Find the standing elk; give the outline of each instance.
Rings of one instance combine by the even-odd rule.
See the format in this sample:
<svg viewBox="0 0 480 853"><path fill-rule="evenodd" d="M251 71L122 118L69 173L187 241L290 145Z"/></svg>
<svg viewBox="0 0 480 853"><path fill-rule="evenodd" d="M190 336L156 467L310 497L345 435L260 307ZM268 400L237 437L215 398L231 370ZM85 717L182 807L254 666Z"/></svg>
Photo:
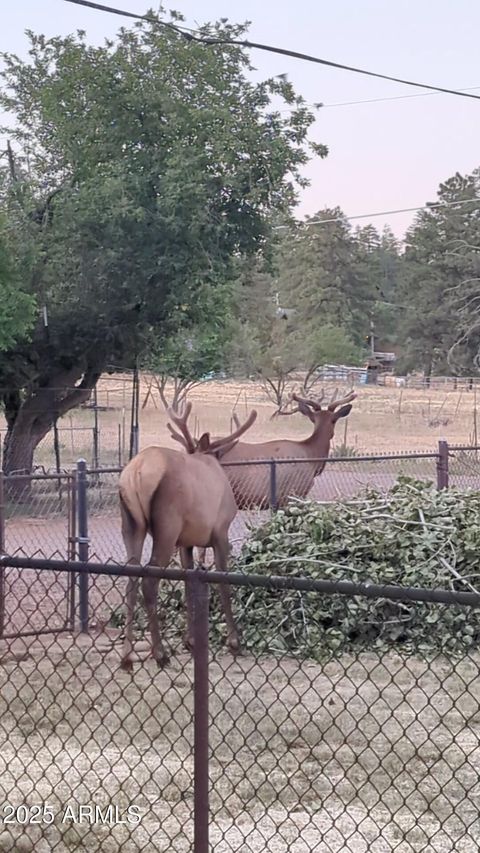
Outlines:
<svg viewBox="0 0 480 853"><path fill-rule="evenodd" d="M286 463L277 466L276 477L276 501L278 506L284 505L290 496L306 497L313 485L315 478L323 472L330 450L330 445L334 435L335 426L339 419L347 417L352 409L351 402L357 397L353 391L343 398L332 401L322 410L323 395L319 400L302 398L293 393L291 400L297 403L296 407L287 411L278 410L276 414L291 415L298 412L309 418L313 425L313 430L310 436L303 440L287 439L278 439L254 444L239 442L223 456L222 463L232 486L239 510L254 507L265 510L270 504L270 472L267 465L253 464L232 465L228 463L247 462L258 460L299 460L298 462Z"/></svg>
<svg viewBox="0 0 480 853"><path fill-rule="evenodd" d="M302 398L294 393L291 398L298 406L288 411L278 410L278 414L292 414L299 412L308 418L314 425L311 435L304 440L281 439L254 444L239 442L223 456L222 463L233 490L238 509L267 509L270 505L270 471L268 465L256 464L228 465L233 462L245 462L260 460L300 460L295 462L278 465L276 471L276 506L284 506L290 496L306 497L312 488L315 478L323 472L337 421L349 415L352 408L351 403L358 395L352 392L343 398L331 401L324 410L321 405L323 396L318 400ZM205 561L205 549L199 549L199 560L203 565Z"/></svg>
<svg viewBox="0 0 480 853"><path fill-rule="evenodd" d="M184 569L193 569L193 548L213 547L216 566L226 572L229 552L228 531L237 509L233 491L219 459L234 448L239 437L248 430L258 414L253 410L246 421L227 437L214 439L206 432L195 442L186 424L192 405L188 403L182 417L170 410L169 415L179 431L167 424L172 436L183 444L187 453L152 445L139 453L127 464L120 475L119 486L123 538L129 564L140 565L146 534L152 535L152 551L149 565L166 568L169 564L176 548L180 549L181 562ZM152 656L161 668L169 661L161 640L158 621L157 604L159 580L146 576L142 581L142 589L152 643ZM127 608L124 643L121 666L128 671L132 671L133 627L134 610L138 587L138 578L129 577L127 587ZM231 608L230 591L228 585L219 585L228 633L227 643L233 654L239 652L239 639ZM191 648L193 643L192 632L193 603L187 583L187 631L183 641Z"/></svg>

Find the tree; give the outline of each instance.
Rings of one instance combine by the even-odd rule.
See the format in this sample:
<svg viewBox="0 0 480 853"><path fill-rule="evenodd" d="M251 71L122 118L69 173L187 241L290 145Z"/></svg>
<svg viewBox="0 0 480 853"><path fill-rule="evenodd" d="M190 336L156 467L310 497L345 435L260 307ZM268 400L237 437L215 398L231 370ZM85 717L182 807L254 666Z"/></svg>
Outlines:
<svg viewBox="0 0 480 853"><path fill-rule="evenodd" d="M418 214L416 222L407 235L405 258L405 279L400 297L405 307L402 331L405 340L405 355L403 364L406 369L420 367L428 377L432 372L472 372L480 343L480 325L478 318L480 263L480 169L465 177L458 173L440 185L437 203Z"/></svg>
<svg viewBox="0 0 480 853"><path fill-rule="evenodd" d="M161 400L166 409L170 407L180 411L190 390L224 369L226 357L225 353L227 342L227 327L216 328L211 322L205 322L194 327L178 330L174 335L160 342L152 342L142 363L142 367L153 374L152 381L156 386ZM170 400L167 395L167 387L171 385Z"/></svg>
<svg viewBox="0 0 480 853"><path fill-rule="evenodd" d="M402 273L402 261L399 244L389 228L385 227L380 235L372 224L355 230L356 257L355 268L360 279L365 282L367 295L366 304L370 328L366 326L367 316L361 320L364 340L368 339L372 330L375 335L375 340L381 344L375 348L380 349L385 345L397 343L398 323L399 310L397 306L398 294Z"/></svg>
<svg viewBox="0 0 480 853"><path fill-rule="evenodd" d="M343 329L350 340L357 346L362 346L372 309L378 295L364 267L360 262L358 247L347 220L339 208L321 210L308 220L306 226L286 234L281 244L277 263L278 273L276 279L277 287L282 304L295 311L295 324L307 337L325 325Z"/></svg>
<svg viewBox="0 0 480 853"><path fill-rule="evenodd" d="M30 62L4 54L2 106L14 116L16 154L0 176L1 202L11 227L11 248L24 272L23 289L35 299L40 312L46 306L49 324L46 329L39 315L29 342L10 348L0 360L0 375L8 429L4 450L5 470L31 470L34 449L58 417L88 398L99 377L109 363L132 365L154 333L159 341L171 341L175 331L197 325L203 311L203 298L220 289L227 300L238 258L267 250L272 210L286 216L295 199L295 183L304 184L300 170L310 154L306 135L314 117L283 77L254 84L248 80L249 63L245 52L236 46L208 46L188 41L172 29L142 22L101 47L87 45L84 34L48 40L30 33ZM242 35L245 28L221 24L204 31L232 38ZM272 96L285 100L291 109L286 114L269 106ZM319 145L312 148L319 155L327 153Z"/></svg>
<svg viewBox="0 0 480 853"><path fill-rule="evenodd" d="M15 267L14 260L11 256L8 249L8 239L5 222L0 218L0 352L7 352L19 342L25 340L30 332L34 321L35 301L32 296L22 291L21 287L22 283L19 272Z"/></svg>

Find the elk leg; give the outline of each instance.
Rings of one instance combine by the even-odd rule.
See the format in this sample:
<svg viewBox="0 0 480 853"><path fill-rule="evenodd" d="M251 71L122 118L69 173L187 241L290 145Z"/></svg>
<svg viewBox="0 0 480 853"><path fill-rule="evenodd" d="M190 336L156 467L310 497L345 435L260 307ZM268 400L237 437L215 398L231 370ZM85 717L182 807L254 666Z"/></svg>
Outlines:
<svg viewBox="0 0 480 853"><path fill-rule="evenodd" d="M165 667L169 660L169 656L164 647L161 640L158 619L158 594L159 582L156 578L144 577L142 580L142 590L152 643L152 656L160 668Z"/></svg>
<svg viewBox="0 0 480 853"><path fill-rule="evenodd" d="M152 643L152 656L160 668L168 664L169 656L164 647L161 639L158 618L158 596L159 580L154 578L146 577L142 579L142 589ZM154 505L152 509L152 534L153 544L150 565L161 568L167 568L173 556L178 536L178 532L174 517L167 518L163 517L162 522L163 530L155 523L157 518Z"/></svg>
<svg viewBox="0 0 480 853"><path fill-rule="evenodd" d="M234 620L231 603L231 592L229 584L219 584L221 599L228 631L227 640L227 644L232 654L237 655L241 650L239 637L237 627ZM228 571L228 565L229 547L228 542L222 543L216 543L214 546L215 564L218 571Z"/></svg>
<svg viewBox="0 0 480 853"><path fill-rule="evenodd" d="M127 671L131 672L133 667L132 657L133 645L133 633L134 611L138 589L138 577L128 577L127 583L126 604L126 613L125 630L121 664L121 668Z"/></svg>
<svg viewBox="0 0 480 853"><path fill-rule="evenodd" d="M127 508L121 500L122 535L127 553L127 565L140 565L146 533L146 529L139 529ZM127 582L126 605L126 616L124 640L121 662L121 668L131 673L133 666L132 660L133 642L133 632L134 612L138 589L138 577L129 577Z"/></svg>
<svg viewBox="0 0 480 853"><path fill-rule="evenodd" d="M194 603L190 584L187 580L185 593L186 601L186 627L183 638L183 644L188 650L193 650L193 619ZM185 570L194 570L193 548L181 548L180 552L182 567Z"/></svg>

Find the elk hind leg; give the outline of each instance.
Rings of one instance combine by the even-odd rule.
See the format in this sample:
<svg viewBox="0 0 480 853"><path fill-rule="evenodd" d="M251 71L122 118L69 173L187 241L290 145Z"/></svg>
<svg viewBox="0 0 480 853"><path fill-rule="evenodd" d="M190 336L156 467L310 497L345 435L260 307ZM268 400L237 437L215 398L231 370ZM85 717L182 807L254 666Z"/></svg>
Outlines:
<svg viewBox="0 0 480 853"><path fill-rule="evenodd" d="M169 654L164 648L160 634L158 615L158 597L159 579L145 576L142 580L142 590L152 643L152 655L160 668L165 667L169 660ZM167 568L173 556L177 536L171 534L167 540L163 535L159 544L157 543L154 529L152 533L154 543L151 556L150 565L162 568Z"/></svg>
<svg viewBox="0 0 480 853"><path fill-rule="evenodd" d="M140 565L146 533L146 528L139 527L123 503L121 501L122 534L127 554L127 565ZM135 577L128 577L126 597L126 615L124 639L121 662L121 668L131 673L133 666L132 660L133 642L133 631L134 613L138 590L139 579Z"/></svg>
<svg viewBox="0 0 480 853"><path fill-rule="evenodd" d="M227 644L231 652L235 655L241 652L238 630L233 615L231 601L231 592L229 584L219 584L221 600L227 626ZM214 546L215 564L217 570L225 572L228 570L229 546L227 538L225 541L217 541Z"/></svg>

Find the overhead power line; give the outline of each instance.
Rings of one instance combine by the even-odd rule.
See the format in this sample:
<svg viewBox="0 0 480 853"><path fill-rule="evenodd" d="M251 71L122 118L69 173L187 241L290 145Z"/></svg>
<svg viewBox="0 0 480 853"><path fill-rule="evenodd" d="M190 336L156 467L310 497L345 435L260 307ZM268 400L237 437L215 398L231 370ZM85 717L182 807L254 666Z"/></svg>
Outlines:
<svg viewBox="0 0 480 853"><path fill-rule="evenodd" d="M371 218L424 210L428 210L440 207L470 204L474 203L480 207L480 198L472 198L463 200L447 202L432 202L419 206L399 209L395 209L349 216L345 215L327 219L308 220L297 222L297 225L303 226L322 225L347 220L354 220ZM276 229L281 229L290 228L290 225L272 226Z"/></svg>
<svg viewBox="0 0 480 853"><path fill-rule="evenodd" d="M290 50L247 40L242 40L196 35L193 31L148 15L141 15L86 0L65 0L73 4L117 15L144 21L168 28L175 31L187 40L212 46L219 45L232 45L269 52L350 72L428 90L467 98L480 100L480 96L469 92L422 83L335 62L300 52Z"/></svg>
<svg viewBox="0 0 480 853"><path fill-rule="evenodd" d="M427 92L395 96L389 96L377 98L357 100L346 102L331 103L321 104L322 108L328 108L348 106L360 104L379 103L377 102L393 101L426 97L437 96L444 93L435 91L429 91ZM480 86L476 86L474 87L470 87L458 89L458 92L469 92L479 90Z"/></svg>

